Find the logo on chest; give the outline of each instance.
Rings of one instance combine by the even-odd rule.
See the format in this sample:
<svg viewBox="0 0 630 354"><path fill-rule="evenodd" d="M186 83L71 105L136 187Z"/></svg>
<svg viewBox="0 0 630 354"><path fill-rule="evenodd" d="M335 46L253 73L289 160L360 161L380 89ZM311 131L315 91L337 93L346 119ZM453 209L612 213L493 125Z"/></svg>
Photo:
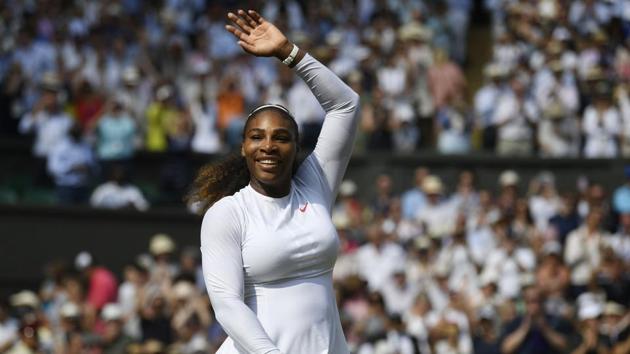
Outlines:
<svg viewBox="0 0 630 354"><path fill-rule="evenodd" d="M305 212L307 208L309 203L308 204L308 200L304 205L303 207L298 207L299 211L303 213Z"/></svg>

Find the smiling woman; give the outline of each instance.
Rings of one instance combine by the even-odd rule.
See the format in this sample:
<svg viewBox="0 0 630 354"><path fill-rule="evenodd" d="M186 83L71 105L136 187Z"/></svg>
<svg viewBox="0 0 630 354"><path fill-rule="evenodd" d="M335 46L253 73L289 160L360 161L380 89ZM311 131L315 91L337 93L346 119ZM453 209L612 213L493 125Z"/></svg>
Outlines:
<svg viewBox="0 0 630 354"><path fill-rule="evenodd" d="M227 14L233 25L225 26L238 40L239 45L248 53L258 56L274 56L290 67L294 67L327 113L315 150L298 167L296 160L298 149L298 131L296 123L289 111L279 105L263 105L250 114L245 125L241 152L220 163L203 168L196 180L191 200L201 203L205 212L201 230L201 250L205 282L217 319L229 337L218 350L217 354L274 353L325 353L344 354L349 353L340 322L332 282L332 272L339 246L338 236L330 218L332 205L350 157L357 124L358 96L326 67L291 43L278 29L255 12L238 10L238 14Z"/></svg>

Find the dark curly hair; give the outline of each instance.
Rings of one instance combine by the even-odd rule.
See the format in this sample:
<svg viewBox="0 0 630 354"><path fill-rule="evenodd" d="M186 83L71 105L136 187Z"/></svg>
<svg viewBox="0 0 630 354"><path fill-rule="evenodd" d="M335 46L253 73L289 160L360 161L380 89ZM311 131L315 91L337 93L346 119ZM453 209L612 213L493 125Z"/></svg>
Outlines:
<svg viewBox="0 0 630 354"><path fill-rule="evenodd" d="M191 189L184 200L189 204L198 204L200 208L198 209L201 213L205 213L213 204L224 197L232 195L249 184L250 180L250 174L246 164L245 158L238 151L229 154L229 155L217 162L212 162L201 167L193 181ZM272 110L278 112L282 116L290 121L295 134L296 143L299 143L299 133L298 126L294 118L286 108L280 105L270 104L266 104L257 108L248 115L243 131L243 138L250 121L263 112ZM298 164L296 160L293 167L293 174L297 169Z"/></svg>

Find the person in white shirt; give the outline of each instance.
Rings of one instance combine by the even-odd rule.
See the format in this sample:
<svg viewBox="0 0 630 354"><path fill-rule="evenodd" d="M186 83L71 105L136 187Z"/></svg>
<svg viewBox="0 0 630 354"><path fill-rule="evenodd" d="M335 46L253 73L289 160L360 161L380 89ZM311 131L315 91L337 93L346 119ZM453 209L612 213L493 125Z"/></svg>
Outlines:
<svg viewBox="0 0 630 354"><path fill-rule="evenodd" d="M366 237L369 242L360 247L357 252L357 259L358 269L361 277L367 281L371 290L381 290L395 271L404 265L405 259L405 253L401 246L391 241L387 240L380 224L376 223L369 226L366 231Z"/></svg>
<svg viewBox="0 0 630 354"><path fill-rule="evenodd" d="M112 168L111 175L108 181L102 184L95 189L91 196L90 201L91 206L96 208L119 209L130 207L143 212L149 208L149 204L138 187L131 184L127 181L126 174L123 167L117 165Z"/></svg>
<svg viewBox="0 0 630 354"><path fill-rule="evenodd" d="M452 205L442 199L443 192L443 185L438 176L427 176L423 181L423 190L427 199L426 205L416 213L416 220L424 226L425 232L433 237L440 237L449 234L453 229L454 223L455 211Z"/></svg>
<svg viewBox="0 0 630 354"><path fill-rule="evenodd" d="M583 153L586 158L610 158L618 156L618 146L619 140L622 130L621 118L618 109L612 105L610 98L610 92L606 83L601 82L596 85L592 104L587 107L584 112L582 122L582 132L585 137L585 143Z"/></svg>
<svg viewBox="0 0 630 354"><path fill-rule="evenodd" d="M504 87L504 80L507 73L506 69L495 63L490 63L484 70L484 74L489 81L481 87L476 93L474 99L474 110L476 117L476 123L482 129L483 135L483 148L490 151L494 151L496 143L496 127L493 120L494 113L496 109L496 103L503 93Z"/></svg>
<svg viewBox="0 0 630 354"><path fill-rule="evenodd" d="M630 213L623 213L619 215L619 227L618 231L614 234L610 236L604 237L604 243L614 251L620 259L627 263L630 263Z"/></svg>
<svg viewBox="0 0 630 354"><path fill-rule="evenodd" d="M225 28L237 38L241 48L254 56L274 56L295 70L308 86L327 114L315 149L301 164L296 161L299 140L297 123L290 112L282 106L269 104L258 107L247 118L240 152L219 163L206 166L199 173L189 200L200 204L202 210L206 210L201 229L202 266L207 290L217 319L229 337L218 350L218 354L256 353L260 354L325 353L348 354L349 350L342 329L332 282L332 270L338 253L339 241L330 215L337 192L349 160L358 122L358 95L323 65L288 40L281 31L254 11L239 10L237 15L229 12L228 18L233 22Z"/></svg>
<svg viewBox="0 0 630 354"><path fill-rule="evenodd" d="M388 313L393 314L402 315L406 310L412 306L420 290L418 283L408 282L405 270L402 266L396 269L390 278L383 286L382 293Z"/></svg>
<svg viewBox="0 0 630 354"><path fill-rule="evenodd" d="M60 79L56 73L51 72L44 75L41 84L41 96L38 102L33 109L22 117L19 123L18 129L21 134L34 134L35 138L33 146L33 154L38 161L38 170L36 174L36 183L41 184L46 184L48 179L46 171L47 158L55 146L65 139L67 134L72 127L73 121L71 117L63 111L60 103L61 83Z"/></svg>
<svg viewBox="0 0 630 354"><path fill-rule="evenodd" d="M534 100L528 97L525 84L520 78L516 77L511 81L511 89L504 93L497 102L497 106L494 115L494 122L497 127L498 140L497 149L497 153L501 155L530 155L533 150L533 127L537 124L538 118L538 108Z"/></svg>
<svg viewBox="0 0 630 354"><path fill-rule="evenodd" d="M564 251L564 260L571 269L571 284L577 288L583 288L590 282L591 278L601 263L602 257L602 248L604 245L604 239L608 236L606 232L602 230L601 225L603 217L602 211L597 208L592 208L589 212L583 225L579 228L573 231L568 235Z"/></svg>

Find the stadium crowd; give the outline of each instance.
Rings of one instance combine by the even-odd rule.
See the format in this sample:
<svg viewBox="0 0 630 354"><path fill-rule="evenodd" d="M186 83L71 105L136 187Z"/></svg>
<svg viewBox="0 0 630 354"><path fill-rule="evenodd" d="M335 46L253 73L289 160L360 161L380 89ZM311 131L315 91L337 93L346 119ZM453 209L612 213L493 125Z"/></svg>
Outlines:
<svg viewBox="0 0 630 354"><path fill-rule="evenodd" d="M504 171L497 182L499 191L478 190L473 173L462 171L456 184L448 187L425 167L416 169L413 187L398 196L391 192L391 177L383 173L375 182L378 195L372 200L361 200L355 182L344 180L332 216L341 241L333 276L342 323L352 354L468 353L629 353L630 345L630 168L626 171L627 183L612 191L597 183L578 181L575 193L557 193L554 175L543 172L526 184L515 171ZM81 252L72 260L53 260L46 268L45 279L36 293L27 289L11 296L8 302L0 301L0 353L212 353L226 337L214 316L204 285L198 246L177 245L167 234L153 235L147 252L130 261L118 277L88 252Z"/></svg>
<svg viewBox="0 0 630 354"><path fill-rule="evenodd" d="M596 183L579 183L571 194L558 194L553 175L543 174L526 184L513 170L500 175L498 192L477 189L474 175L464 170L455 186L447 186L426 168L417 169L412 190L393 196L390 176L382 175L375 181L376 199L366 202L351 180L343 183L333 216L342 244L335 272L337 298L347 339L354 353L629 353L630 344L630 182L613 191ZM493 55L484 72L487 81L478 92L470 93L461 68L467 62L466 35L473 1L248 1L288 32L291 38L345 78L362 97L362 121L356 151L387 150L410 153L422 145L435 146L440 153L469 153L475 146L476 133L481 131L481 148L504 155L611 157L630 155L629 47L627 38L630 7L626 1L589 0L485 1L492 15ZM223 27L225 10L239 2L191 0L139 1L46 1L13 2L0 8L0 134L20 136L33 134L33 155L39 162L41 176L52 175L60 201L72 203L90 201L94 206L148 208L148 201L125 177L137 151L165 152L174 171L187 152L224 153L239 144L244 115L261 102L283 103L297 118L305 147L313 147L324 114L303 85L273 61L244 56ZM0 303L0 353L212 353L226 336L214 318L200 275L198 248L177 247L167 235L155 235L146 254L132 260L119 277L88 252L79 253L70 267L65 259L51 263L37 292L25 290ZM176 175L171 177L176 189L189 183ZM90 185L96 175L105 183L92 191ZM474 96L473 104L466 104L466 95Z"/></svg>
<svg viewBox="0 0 630 354"><path fill-rule="evenodd" d="M484 68L485 82L477 92L471 92L461 67L467 62L467 33L474 3L470 0L419 1L403 0L319 1L256 1L247 3L284 29L296 43L313 54L346 80L362 96L362 118L355 152L380 150L412 153L422 146L444 153L466 154L478 148L504 155L590 158L630 155L630 101L627 96L630 61L628 42L630 5L625 1L589 0L485 1L485 5L492 18L492 61ZM50 175L59 188L58 195L63 202L88 201L94 181L109 182L92 205L112 207L127 205L146 210L148 203L125 181L124 171L111 172L113 166L130 166L137 151L164 152L168 155L163 185L181 195L191 179L185 152L224 153L238 146L245 114L263 102L281 103L290 109L300 125L303 146L313 148L325 114L303 84L276 61L245 56L224 29L226 9L240 5L237 1L174 0L145 2L136 0L79 2L55 0L18 2L0 10L0 135L33 136L33 155L40 163L39 181Z"/></svg>

